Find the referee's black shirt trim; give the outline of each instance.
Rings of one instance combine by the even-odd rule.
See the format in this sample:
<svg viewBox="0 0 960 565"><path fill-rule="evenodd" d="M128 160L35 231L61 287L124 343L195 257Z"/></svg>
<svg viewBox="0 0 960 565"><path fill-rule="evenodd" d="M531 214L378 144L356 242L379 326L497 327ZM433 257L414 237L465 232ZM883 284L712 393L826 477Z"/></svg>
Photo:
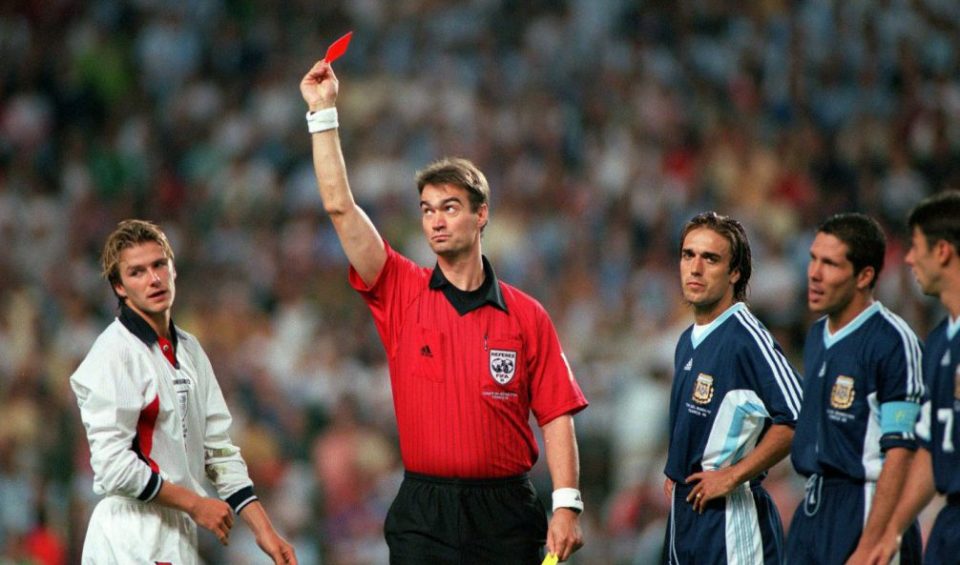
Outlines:
<svg viewBox="0 0 960 565"><path fill-rule="evenodd" d="M464 291L457 288L447 279L437 263L432 273L428 287L435 290L441 290L446 298L455 309L462 316L488 303L494 305L506 313L508 310L501 291L500 284L492 267L486 257L482 257L483 268L485 276L482 285L473 291Z"/></svg>

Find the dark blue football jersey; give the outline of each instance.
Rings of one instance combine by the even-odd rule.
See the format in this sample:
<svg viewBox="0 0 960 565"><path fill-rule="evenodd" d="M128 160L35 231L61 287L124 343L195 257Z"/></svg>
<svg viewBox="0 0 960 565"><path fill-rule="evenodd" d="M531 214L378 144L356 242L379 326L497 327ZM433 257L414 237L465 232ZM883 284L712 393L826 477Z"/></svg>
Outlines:
<svg viewBox="0 0 960 565"><path fill-rule="evenodd" d="M771 424L794 425L801 409L802 391L798 376L771 335L743 303L737 303L712 322L698 338L693 338L693 327L687 329L680 338L675 353L675 374L672 386L670 410L670 441L665 473L673 481L681 483L694 472L724 468L740 461L755 447Z"/></svg>
<svg viewBox="0 0 960 565"><path fill-rule="evenodd" d="M945 320L932 331L925 342L924 373L926 384L926 392L920 418L917 423L916 432L921 445L931 453L936 491L945 494L960 494L960 456L956 448L960 435L960 356L960 320L952 324Z"/></svg>
<svg viewBox="0 0 960 565"><path fill-rule="evenodd" d="M792 445L791 459L795 469L802 475L837 475L859 480L877 481L883 464L883 452L893 447L917 448L914 428L924 388L921 367L921 345L915 334L902 319L878 302L874 303L835 334L828 333L826 317L820 319L809 329L804 350L804 401Z"/></svg>

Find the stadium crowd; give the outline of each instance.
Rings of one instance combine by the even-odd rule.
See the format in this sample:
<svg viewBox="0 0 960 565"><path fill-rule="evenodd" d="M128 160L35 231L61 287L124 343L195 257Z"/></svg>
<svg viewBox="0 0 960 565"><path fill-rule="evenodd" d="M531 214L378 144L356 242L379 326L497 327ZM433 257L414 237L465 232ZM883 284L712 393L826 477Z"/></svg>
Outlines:
<svg viewBox="0 0 960 565"><path fill-rule="evenodd" d="M492 190L491 222L484 246L500 278L530 291L549 311L591 407L578 416L586 545L571 563L652 563L659 554L667 503L661 489L673 347L690 318L678 292L677 236L686 218L710 208L743 220L755 249L750 303L797 364L809 319L805 304L806 264L814 227L835 211L862 211L882 221L890 248L878 292L880 300L911 323L921 339L942 316L935 301L921 297L904 262L906 211L926 195L960 184L960 4L947 0L807 0L636 2L625 0L294 1L277 3L248 0L51 0L2 4L0 14L0 563L76 563L93 500L88 450L68 378L118 305L97 270L100 245L119 220L137 216L161 223L177 250L176 265L183 278L173 319L204 343L234 416L234 432L265 505L304 563L343 565L385 563L382 520L402 476L384 356L365 306L346 283L347 264L317 195L298 80L335 37L354 30L350 52L338 62L341 134L355 194L394 247L421 261L429 259L410 194L416 169L445 154L469 157L487 173ZM766 482L787 521L803 486L786 462ZM261 555L240 530L226 549L203 537L209 563L248 563ZM534 480L549 497L549 477L541 460Z"/></svg>

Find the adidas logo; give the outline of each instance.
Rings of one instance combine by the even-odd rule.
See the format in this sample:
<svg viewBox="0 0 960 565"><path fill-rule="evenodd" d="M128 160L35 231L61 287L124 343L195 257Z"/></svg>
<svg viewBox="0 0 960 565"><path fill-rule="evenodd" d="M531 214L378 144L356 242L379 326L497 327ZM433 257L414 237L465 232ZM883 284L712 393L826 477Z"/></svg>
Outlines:
<svg viewBox="0 0 960 565"><path fill-rule="evenodd" d="M425 357L433 357L433 355L429 345L424 345L420 350L421 355Z"/></svg>
<svg viewBox="0 0 960 565"><path fill-rule="evenodd" d="M684 367L684 371L688 371L692 369L692 358L690 358Z"/></svg>
<svg viewBox="0 0 960 565"><path fill-rule="evenodd" d="M950 352L951 351L947 350L944 355L942 359L940 364L945 367L949 365L951 361Z"/></svg>

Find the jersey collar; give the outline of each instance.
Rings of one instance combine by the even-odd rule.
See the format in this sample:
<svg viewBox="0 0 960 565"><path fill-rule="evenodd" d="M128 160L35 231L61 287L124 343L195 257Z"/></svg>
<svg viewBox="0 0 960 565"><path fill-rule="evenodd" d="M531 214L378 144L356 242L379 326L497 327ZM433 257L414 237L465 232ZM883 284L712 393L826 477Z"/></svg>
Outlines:
<svg viewBox="0 0 960 565"><path fill-rule="evenodd" d="M482 255L482 263L485 276L483 282L479 288L473 291L463 291L455 287L445 276L437 263L430 278L429 287L434 290L440 290L455 309L462 316L488 303L507 313L508 310L502 294L499 281L491 265L486 257Z"/></svg>
<svg viewBox="0 0 960 565"><path fill-rule="evenodd" d="M158 342L158 337L156 333L146 320L125 303L121 305L119 317L118 318L125 328L131 332L145 344L149 347ZM171 318L170 325L170 340L175 353L178 347L178 336L174 325Z"/></svg>
<svg viewBox="0 0 960 565"><path fill-rule="evenodd" d="M712 321L708 324L700 327L704 328L694 331L691 328L691 341L694 348L696 348L718 327L724 323L730 317L747 307L744 302L736 302Z"/></svg>
<svg viewBox="0 0 960 565"><path fill-rule="evenodd" d="M875 300L873 303L842 328L835 333L831 333L829 329L829 321L824 316L823 344L827 349L855 331L861 326L872 316L881 309L881 303Z"/></svg>
<svg viewBox="0 0 960 565"><path fill-rule="evenodd" d="M960 329L960 316L956 319L951 318L948 314L947 321L946 334L948 341L953 339L957 334Z"/></svg>

